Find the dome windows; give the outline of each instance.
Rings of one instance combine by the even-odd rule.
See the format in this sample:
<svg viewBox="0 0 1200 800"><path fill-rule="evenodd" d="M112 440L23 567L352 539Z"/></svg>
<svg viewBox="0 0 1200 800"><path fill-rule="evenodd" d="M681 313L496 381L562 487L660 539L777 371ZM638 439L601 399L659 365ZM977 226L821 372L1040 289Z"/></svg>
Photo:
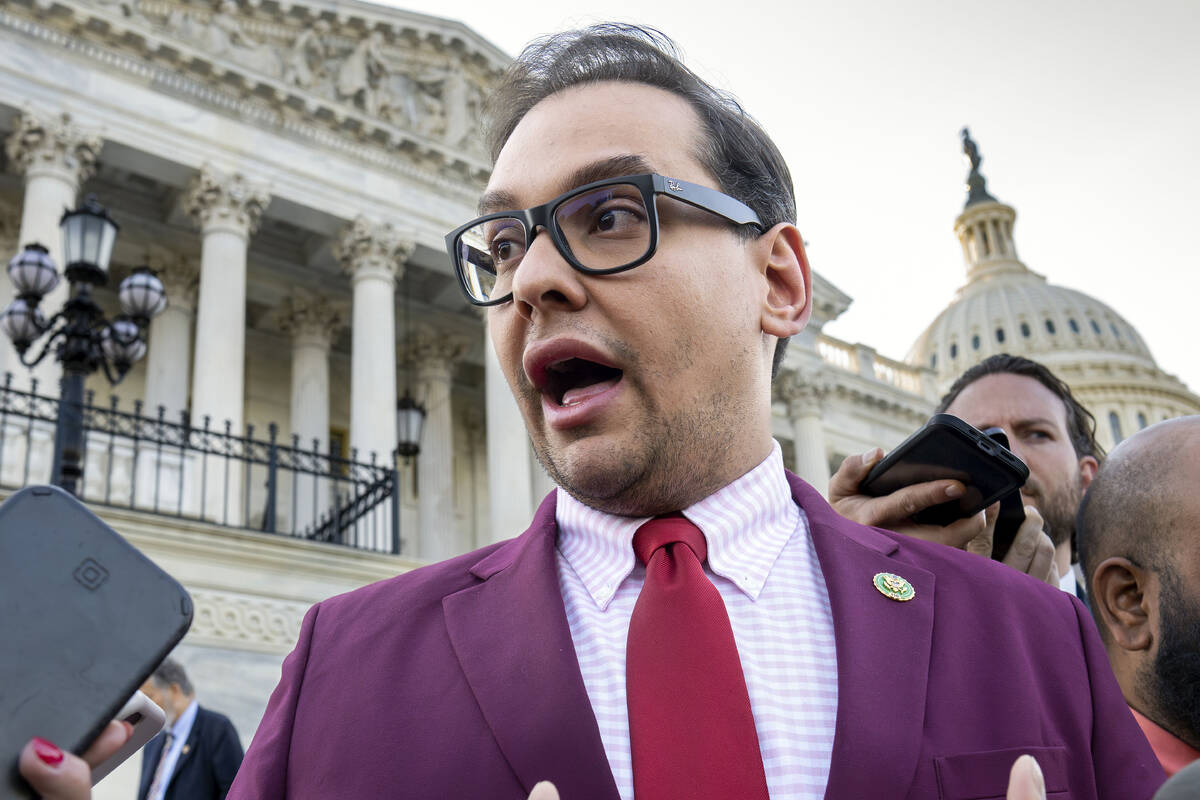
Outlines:
<svg viewBox="0 0 1200 800"><path fill-rule="evenodd" d="M1110 328L1113 334L1117 339L1121 338L1119 330L1114 322L1110 322Z"/></svg>
<svg viewBox="0 0 1200 800"><path fill-rule="evenodd" d="M1146 428L1148 423L1146 415L1142 412L1138 412L1137 417L1137 422L1140 430Z"/></svg>
<svg viewBox="0 0 1200 800"><path fill-rule="evenodd" d="M953 359L957 358L958 348L956 343L952 343L949 348L950 358Z"/></svg>
<svg viewBox="0 0 1200 800"><path fill-rule="evenodd" d="M995 333L996 341L1002 345L1005 341L1005 332L1003 328L996 328Z"/></svg>
<svg viewBox="0 0 1200 800"><path fill-rule="evenodd" d="M1101 335L1101 329L1099 325L1095 319L1090 319L1089 321L1093 331L1097 336Z"/></svg>
<svg viewBox="0 0 1200 800"><path fill-rule="evenodd" d="M1080 333L1080 328L1075 318L1069 318L1068 323L1070 328L1072 332L1076 334Z"/></svg>
<svg viewBox="0 0 1200 800"><path fill-rule="evenodd" d="M1047 332L1051 335L1056 335L1056 328L1053 321L1048 318L1045 321L1045 325Z"/></svg>
<svg viewBox="0 0 1200 800"><path fill-rule="evenodd" d="M1122 428L1118 414L1113 410L1108 416L1112 436L1114 445L1119 444L1123 439Z"/></svg>
<svg viewBox="0 0 1200 800"><path fill-rule="evenodd" d="M937 354L933 352L930 356L930 369L936 369L937 363Z"/></svg>
<svg viewBox="0 0 1200 800"><path fill-rule="evenodd" d="M978 351L981 345L981 339L978 334L974 334L971 341L972 349Z"/></svg>
<svg viewBox="0 0 1200 800"><path fill-rule="evenodd" d="M1027 322L1022 321L1020 324L1020 329L1021 335L1025 338L1030 338L1031 334L1031 328Z"/></svg>

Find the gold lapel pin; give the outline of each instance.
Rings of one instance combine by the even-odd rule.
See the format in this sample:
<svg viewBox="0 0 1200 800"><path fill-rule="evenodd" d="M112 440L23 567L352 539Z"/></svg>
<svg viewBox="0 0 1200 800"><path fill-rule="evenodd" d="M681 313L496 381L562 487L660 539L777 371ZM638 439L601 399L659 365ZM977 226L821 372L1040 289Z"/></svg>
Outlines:
<svg viewBox="0 0 1200 800"><path fill-rule="evenodd" d="M183 748L182 749L182 754L187 754L190 750L190 746L185 744Z"/></svg>
<svg viewBox="0 0 1200 800"><path fill-rule="evenodd" d="M897 575L885 572L876 574L873 579L873 583L877 590L886 597L896 601L903 602L909 601L915 597L915 589L907 580Z"/></svg>

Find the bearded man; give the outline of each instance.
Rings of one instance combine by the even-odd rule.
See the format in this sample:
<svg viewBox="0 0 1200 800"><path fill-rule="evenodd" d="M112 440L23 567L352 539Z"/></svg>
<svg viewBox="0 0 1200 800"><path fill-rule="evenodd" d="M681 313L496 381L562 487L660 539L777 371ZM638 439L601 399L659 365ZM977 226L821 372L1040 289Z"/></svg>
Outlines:
<svg viewBox="0 0 1200 800"><path fill-rule="evenodd" d="M1020 356L999 353L964 371L940 402L935 412L952 414L981 430L998 427L1006 433L1010 450L1029 467L1029 477L1020 491L1027 515L1004 559L1006 564L1085 599L1084 590L1073 569L1075 517L1082 497L1105 454L1095 439L1095 418L1073 395L1068 385L1042 364ZM946 501L962 484L948 480L918 484L878 498L858 494L858 485L883 454L877 447L860 456L849 456L830 482L830 502L838 512L861 523L878 526L985 555L991 555L994 520L982 513L946 526L922 525L912 522L911 516L924 508Z"/></svg>
<svg viewBox="0 0 1200 800"><path fill-rule="evenodd" d="M1200 492L1200 415L1158 422L1125 440L1114 450L1095 478L1079 512L1078 538L1081 561L1088 579L1091 607L1123 694L1167 773L1172 775L1200 758Z"/></svg>

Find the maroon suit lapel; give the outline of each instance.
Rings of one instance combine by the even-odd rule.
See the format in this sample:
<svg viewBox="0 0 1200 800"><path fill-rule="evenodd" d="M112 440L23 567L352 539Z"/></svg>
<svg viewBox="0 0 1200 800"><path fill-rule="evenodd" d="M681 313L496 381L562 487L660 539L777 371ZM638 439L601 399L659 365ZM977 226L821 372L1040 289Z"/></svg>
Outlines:
<svg viewBox="0 0 1200 800"><path fill-rule="evenodd" d="M892 539L847 521L836 514L815 490L789 473L794 497L806 512L831 603L835 633L838 668L838 710L827 798L887 796L904 797L913 780L921 747L933 626L935 582L933 573L890 558L899 547ZM881 595L872 582L875 573L892 572L910 581L916 596L905 603Z"/></svg>
<svg viewBox="0 0 1200 800"><path fill-rule="evenodd" d="M527 791L540 780L552 780L563 797L573 800L617 800L618 795L578 665L558 583L555 556L556 527L554 519L555 500L553 492L540 507L528 532L491 553L471 569L483 582L444 598L442 606L451 643L476 699L504 755Z"/></svg>

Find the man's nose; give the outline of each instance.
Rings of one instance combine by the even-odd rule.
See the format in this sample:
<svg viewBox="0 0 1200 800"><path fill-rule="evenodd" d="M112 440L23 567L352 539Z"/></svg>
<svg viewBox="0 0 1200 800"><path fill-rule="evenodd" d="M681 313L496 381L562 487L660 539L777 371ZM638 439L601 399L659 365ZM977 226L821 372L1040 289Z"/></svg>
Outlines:
<svg viewBox="0 0 1200 800"><path fill-rule="evenodd" d="M577 310L586 304L587 296L581 274L570 265L556 247L549 232L541 227L533 233L525 254L514 273L512 289L514 302L519 312L530 320L536 311L567 310Z"/></svg>

